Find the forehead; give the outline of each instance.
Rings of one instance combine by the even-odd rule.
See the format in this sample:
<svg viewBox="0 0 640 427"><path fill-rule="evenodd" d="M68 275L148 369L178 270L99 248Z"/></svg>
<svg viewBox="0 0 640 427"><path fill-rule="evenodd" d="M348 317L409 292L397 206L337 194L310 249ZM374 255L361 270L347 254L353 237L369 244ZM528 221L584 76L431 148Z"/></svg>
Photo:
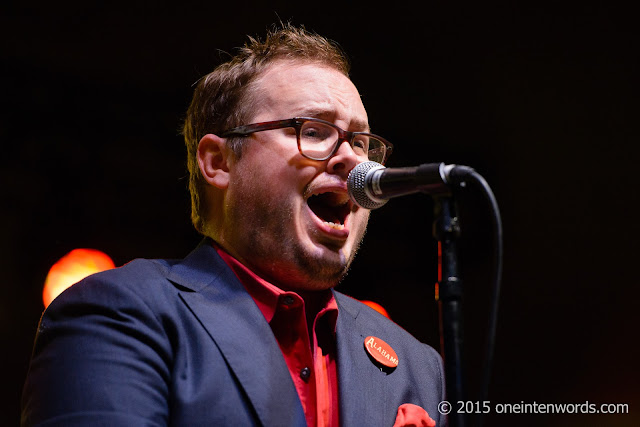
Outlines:
<svg viewBox="0 0 640 427"><path fill-rule="evenodd" d="M255 120L260 121L276 120L300 116L309 116L321 118L335 122L339 121L351 126L367 127L367 114L358 91L350 79L339 71L326 65L314 63L307 63L296 61L279 61L270 66L254 83Z"/></svg>

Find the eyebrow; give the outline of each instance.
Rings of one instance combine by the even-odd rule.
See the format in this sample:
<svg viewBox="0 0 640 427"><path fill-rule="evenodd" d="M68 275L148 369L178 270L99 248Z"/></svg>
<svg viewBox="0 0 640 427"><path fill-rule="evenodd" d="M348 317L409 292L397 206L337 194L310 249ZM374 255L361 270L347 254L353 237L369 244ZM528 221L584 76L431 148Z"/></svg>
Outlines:
<svg viewBox="0 0 640 427"><path fill-rule="evenodd" d="M334 110L322 109L309 108L301 110L297 117L310 117L317 118L329 121L335 114ZM359 131L367 132L371 132L371 130L368 122L357 119L351 120L350 127L355 128Z"/></svg>

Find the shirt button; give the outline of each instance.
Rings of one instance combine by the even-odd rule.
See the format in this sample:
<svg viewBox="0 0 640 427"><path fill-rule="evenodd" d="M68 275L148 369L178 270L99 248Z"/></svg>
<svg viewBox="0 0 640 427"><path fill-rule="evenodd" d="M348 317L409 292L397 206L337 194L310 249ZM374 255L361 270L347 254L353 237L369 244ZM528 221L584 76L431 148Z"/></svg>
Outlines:
<svg viewBox="0 0 640 427"><path fill-rule="evenodd" d="M310 369L308 367L304 367L300 372L300 376L306 383L309 380L311 373Z"/></svg>

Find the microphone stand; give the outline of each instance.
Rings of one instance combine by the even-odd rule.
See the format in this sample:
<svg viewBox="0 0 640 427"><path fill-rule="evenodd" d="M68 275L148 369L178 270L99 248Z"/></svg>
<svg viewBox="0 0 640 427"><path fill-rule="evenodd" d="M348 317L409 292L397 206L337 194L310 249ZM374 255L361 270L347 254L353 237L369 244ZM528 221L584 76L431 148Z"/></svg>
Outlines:
<svg viewBox="0 0 640 427"><path fill-rule="evenodd" d="M434 196L434 212L433 235L438 241L438 282L436 286L436 298L439 308L441 345L444 362L446 390L446 394L449 405L449 427L463 427L465 423L464 414L457 412L459 401L464 401L463 388L462 359L463 349L462 299L463 293L462 282L458 275L458 264L456 240L460 233L460 229L455 211L455 205L450 194Z"/></svg>

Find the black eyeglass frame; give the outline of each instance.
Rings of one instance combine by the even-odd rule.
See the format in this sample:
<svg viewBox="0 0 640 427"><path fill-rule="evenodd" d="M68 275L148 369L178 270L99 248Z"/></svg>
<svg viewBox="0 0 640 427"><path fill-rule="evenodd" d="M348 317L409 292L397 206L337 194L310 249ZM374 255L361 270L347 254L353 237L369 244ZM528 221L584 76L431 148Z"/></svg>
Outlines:
<svg viewBox="0 0 640 427"><path fill-rule="evenodd" d="M371 137L380 141L384 144L385 148L384 157L380 163L384 165L393 150L393 145L388 141L380 136L366 132L358 132L346 131L332 123L318 118L302 117L295 117L295 118L280 120L257 123L239 126L221 133L221 137L225 138L233 136L247 136L253 133L290 127L296 129L297 144L300 154L307 158L312 160L323 161L328 159L333 156L340 146L340 142L348 142L353 149L355 137L361 135ZM312 157L304 153L301 148L300 135L303 124L310 121L320 123L331 126L338 131L338 138L335 143L334 147L328 155L320 158Z"/></svg>

